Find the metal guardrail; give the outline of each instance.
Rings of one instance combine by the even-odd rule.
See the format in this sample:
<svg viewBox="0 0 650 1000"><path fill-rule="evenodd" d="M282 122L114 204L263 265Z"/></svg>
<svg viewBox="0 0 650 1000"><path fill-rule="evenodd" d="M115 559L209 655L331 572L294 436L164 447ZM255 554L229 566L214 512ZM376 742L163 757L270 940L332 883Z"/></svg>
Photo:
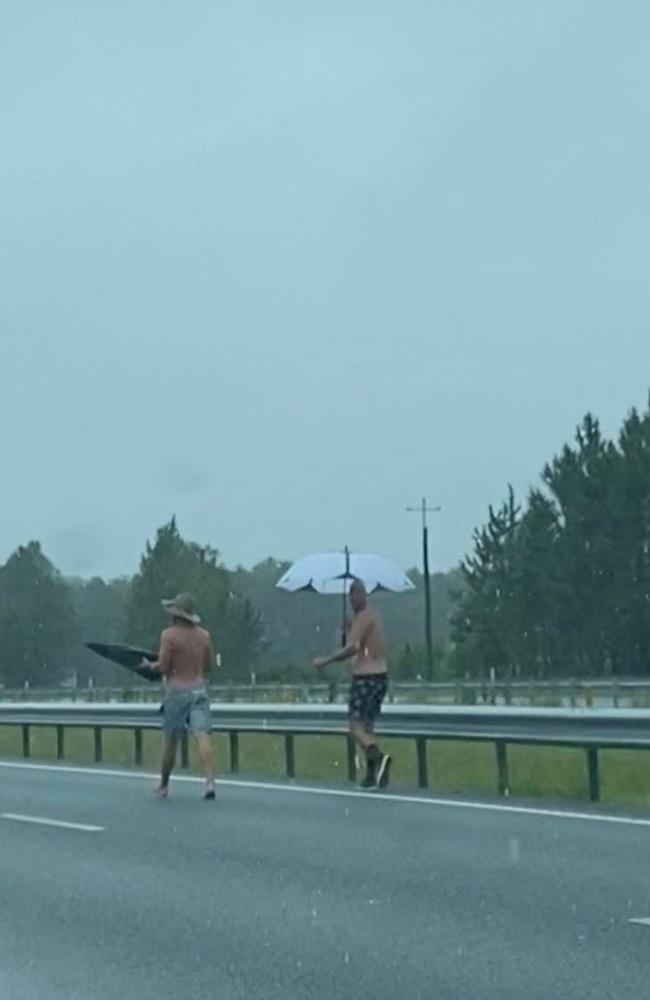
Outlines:
<svg viewBox="0 0 650 1000"><path fill-rule="evenodd" d="M495 744L496 789L500 795L509 795L508 745L578 748L584 752L590 799L595 802L600 798L599 750L650 750L650 710L516 709L388 705L382 714L381 731L382 736L414 741L419 788L429 787L427 743L438 741L464 741ZM133 762L137 767L143 765L143 731L160 728L160 717L157 707L150 704L63 704L21 703L0 703L0 726L20 727L22 735L22 753L25 758L31 757L31 728L37 727L55 728L57 760L65 760L65 729L89 729L93 732L95 763L103 763L103 731L107 729L127 729L133 731ZM337 705L227 705L211 706L213 728L229 736L229 767L232 774L239 771L240 751L239 736L243 733L284 735L285 773L288 779L296 778L295 738L319 735L338 735L346 739L348 779L355 781L355 749L348 735L345 708ZM181 767L189 767L188 740L181 740Z"/></svg>
<svg viewBox="0 0 650 1000"><path fill-rule="evenodd" d="M391 681L388 701L398 703L417 702L421 704L467 705L482 704L505 706L520 706L537 703L571 707L625 706L639 699L642 707L650 707L650 681L638 678L583 678L577 679L491 681L483 680L424 682ZM289 684L271 683L243 684L230 683L210 685L211 698L224 703L242 702L251 703L325 703L344 698L347 688L345 680L328 684L306 682ZM8 701L69 701L87 703L104 700L131 703L138 701L155 701L158 692L154 685L142 685L106 688L90 685L86 687L70 688L40 688L0 689L0 703Z"/></svg>

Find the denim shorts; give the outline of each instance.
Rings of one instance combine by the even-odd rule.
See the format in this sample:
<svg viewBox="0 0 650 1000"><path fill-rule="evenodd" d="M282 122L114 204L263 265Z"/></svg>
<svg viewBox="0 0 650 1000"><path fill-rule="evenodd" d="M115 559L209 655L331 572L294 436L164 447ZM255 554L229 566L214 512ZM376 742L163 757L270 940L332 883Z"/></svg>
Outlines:
<svg viewBox="0 0 650 1000"><path fill-rule="evenodd" d="M210 732L211 728L210 709L208 695L205 688L170 688L165 693L162 707L163 719L163 730L167 736L177 736L188 730L195 733Z"/></svg>

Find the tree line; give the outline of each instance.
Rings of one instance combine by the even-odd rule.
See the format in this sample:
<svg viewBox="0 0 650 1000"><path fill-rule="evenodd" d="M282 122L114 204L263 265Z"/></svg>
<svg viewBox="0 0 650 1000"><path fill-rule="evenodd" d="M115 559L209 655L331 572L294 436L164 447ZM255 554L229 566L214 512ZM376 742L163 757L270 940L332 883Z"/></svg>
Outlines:
<svg viewBox="0 0 650 1000"><path fill-rule="evenodd" d="M539 482L521 502L511 489L500 507L490 507L486 523L474 532L472 551L455 571L432 576L432 592L435 672L437 677L571 677L607 675L645 675L650 673L650 404L643 413L632 409L615 440L606 439L596 418L588 413L576 430L575 439L544 465ZM173 517L146 545L135 576L111 581L64 578L34 541L18 548L0 568L0 682L7 687L55 685L76 677L80 684L125 685L130 678L122 669L105 663L84 648L84 641L125 641L155 650L164 619L159 600L185 589L193 593L221 658L215 681L248 682L254 673L260 681L301 681L313 678L311 658L336 646L340 629L341 599L306 593L288 594L275 588L288 563L269 558L251 569L226 569L216 549L183 538ZM374 599L386 622L395 677L417 679L423 670L423 600L420 574L411 569L416 591L401 595L379 594Z"/></svg>
<svg viewBox="0 0 650 1000"><path fill-rule="evenodd" d="M65 578L49 560L36 540L18 548L0 569L0 683L7 687L46 687L66 683L126 686L132 679L122 668L103 661L84 647L86 641L124 641L155 651L166 620L160 604L161 598L184 590L193 593L205 624L213 636L220 663L215 672L215 681L249 682L253 673L261 681L300 681L315 678L310 659L336 646L340 628L341 600L307 593L287 594L275 586L289 564L269 558L252 569L226 569L216 549L183 538L173 517L145 547L135 576L114 580ZM397 674L416 677L421 667L421 594L378 596L393 641ZM441 574L434 577L436 654L442 663L447 638L451 598L447 577Z"/></svg>
<svg viewBox="0 0 650 1000"><path fill-rule="evenodd" d="M588 414L577 428L574 442L565 446L543 469L540 482L521 503L510 489L503 505L490 509L486 524L475 532L473 552L462 562L462 586L452 618L454 670L461 675L488 676L493 669L500 676L555 677L559 676L642 675L650 673L650 406L643 413L632 409L615 440L606 439L595 416Z"/></svg>

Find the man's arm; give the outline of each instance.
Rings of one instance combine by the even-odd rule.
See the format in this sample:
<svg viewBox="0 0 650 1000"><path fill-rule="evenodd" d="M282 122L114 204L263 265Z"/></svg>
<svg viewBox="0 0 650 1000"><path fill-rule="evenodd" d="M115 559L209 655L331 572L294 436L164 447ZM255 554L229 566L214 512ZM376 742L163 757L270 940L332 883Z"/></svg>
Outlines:
<svg viewBox="0 0 650 1000"><path fill-rule="evenodd" d="M361 649L365 646L372 623L366 612L362 612L355 617L352 624L349 642L337 652L329 656L320 658L314 661L314 665L317 669L321 669L332 663L341 662L349 659L358 654Z"/></svg>
<svg viewBox="0 0 650 1000"><path fill-rule="evenodd" d="M319 657L313 661L314 665L317 669L322 669L330 664L347 660L353 657L358 651L359 645L357 641L348 643L345 647L327 657Z"/></svg>
<svg viewBox="0 0 650 1000"><path fill-rule="evenodd" d="M160 673L167 677L170 674L172 666L172 643L170 638L163 633L161 637L158 659L154 662L144 661L144 665L148 667L154 672Z"/></svg>

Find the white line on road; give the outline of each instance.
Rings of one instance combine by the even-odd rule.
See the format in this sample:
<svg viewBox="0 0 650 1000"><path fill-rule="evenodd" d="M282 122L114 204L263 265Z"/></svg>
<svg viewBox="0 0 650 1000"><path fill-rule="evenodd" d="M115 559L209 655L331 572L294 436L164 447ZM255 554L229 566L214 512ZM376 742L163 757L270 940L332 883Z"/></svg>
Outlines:
<svg viewBox="0 0 650 1000"><path fill-rule="evenodd" d="M375 792L371 793L359 790L327 788L305 785L226 778L220 780L219 784L228 787L332 797L361 799L368 802L387 802L395 804L411 804L502 813L527 815L531 816L650 828L650 819L593 812L585 812L491 802L480 802L471 800L451 799L396 793ZM158 780L158 775L149 772L118 770L101 768L0 761L0 767L82 775L137 779ZM173 782L204 783L202 778L180 774L174 776Z"/></svg>
<svg viewBox="0 0 650 1000"><path fill-rule="evenodd" d="M60 828L71 829L86 832L101 832L106 828L99 826L58 820L41 817L10 813L1 813L0 818L12 821Z"/></svg>

